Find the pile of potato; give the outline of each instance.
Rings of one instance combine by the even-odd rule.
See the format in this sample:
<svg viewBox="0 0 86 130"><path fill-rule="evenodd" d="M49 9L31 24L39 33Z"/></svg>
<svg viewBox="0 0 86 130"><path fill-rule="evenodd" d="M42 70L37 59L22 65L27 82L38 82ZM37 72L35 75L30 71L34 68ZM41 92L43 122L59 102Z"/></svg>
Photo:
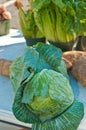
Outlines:
<svg viewBox="0 0 86 130"><path fill-rule="evenodd" d="M0 4L0 21L8 20L11 19L11 13L8 11L7 11L6 7L2 4Z"/></svg>

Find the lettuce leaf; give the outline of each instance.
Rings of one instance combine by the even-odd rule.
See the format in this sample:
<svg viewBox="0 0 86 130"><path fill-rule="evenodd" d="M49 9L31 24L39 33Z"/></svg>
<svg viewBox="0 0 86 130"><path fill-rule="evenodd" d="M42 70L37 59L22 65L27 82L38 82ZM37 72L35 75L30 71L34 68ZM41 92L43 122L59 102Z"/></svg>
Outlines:
<svg viewBox="0 0 86 130"><path fill-rule="evenodd" d="M34 15L32 10L25 11L21 8L19 8L19 13L18 11L19 17L19 21L21 29L22 32L24 37L27 38L43 38L44 36L43 35L38 28L36 24L34 19Z"/></svg>
<svg viewBox="0 0 86 130"><path fill-rule="evenodd" d="M55 6L54 8L53 4L50 3L47 7L44 7L39 10L36 11L35 12L33 8L34 13L34 17L36 24L41 32L43 33L41 34L45 34L43 35L47 38L45 39L50 39L51 41L55 41L56 40L56 36L55 27L56 29L55 22L55 18L56 20L55 15Z"/></svg>

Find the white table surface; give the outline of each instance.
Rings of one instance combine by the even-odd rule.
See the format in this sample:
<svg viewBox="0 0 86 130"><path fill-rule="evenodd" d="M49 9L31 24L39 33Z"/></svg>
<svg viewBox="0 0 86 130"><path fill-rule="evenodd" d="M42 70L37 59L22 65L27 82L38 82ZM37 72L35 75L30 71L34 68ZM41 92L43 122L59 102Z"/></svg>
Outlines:
<svg viewBox="0 0 86 130"><path fill-rule="evenodd" d="M31 129L31 124L26 124L19 121L15 118L12 112L12 105L14 98L14 94L10 80L10 79L4 76L0 75L0 120L23 126L30 127ZM0 59L3 58L9 60L15 60L20 54L21 56L21 54L24 49L26 45L25 40L22 35L20 31L19 30L11 29L9 34L5 36L0 37ZM76 82L76 80L72 79L72 78L71 76L71 80L70 82L74 92L76 98L84 104L85 113L84 117L81 122L79 126L78 130L86 130L86 88L82 87L81 85Z"/></svg>

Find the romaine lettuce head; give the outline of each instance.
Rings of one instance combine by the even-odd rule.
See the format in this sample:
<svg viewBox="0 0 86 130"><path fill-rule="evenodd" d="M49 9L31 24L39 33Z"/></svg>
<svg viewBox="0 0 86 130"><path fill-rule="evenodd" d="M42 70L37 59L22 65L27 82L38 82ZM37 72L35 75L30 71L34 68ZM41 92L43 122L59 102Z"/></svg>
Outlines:
<svg viewBox="0 0 86 130"><path fill-rule="evenodd" d="M59 115L64 111L72 104L74 100L74 96L71 88L69 84L69 82L62 74L52 70L43 69L42 71L38 73L27 83L23 92L22 103L24 103L26 105L27 109L31 111L35 116L36 114L43 123L44 121L52 118Z"/></svg>

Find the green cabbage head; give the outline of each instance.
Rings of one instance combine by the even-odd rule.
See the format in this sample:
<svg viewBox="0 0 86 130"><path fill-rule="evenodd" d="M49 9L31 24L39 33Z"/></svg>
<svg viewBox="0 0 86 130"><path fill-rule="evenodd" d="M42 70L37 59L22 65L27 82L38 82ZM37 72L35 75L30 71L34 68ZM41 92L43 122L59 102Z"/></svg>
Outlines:
<svg viewBox="0 0 86 130"><path fill-rule="evenodd" d="M52 118L59 115L63 112L73 103L74 99L74 96L71 87L70 87L68 79L63 76L62 74L53 70L43 69L42 71L38 73L33 77L31 81L26 84L23 94L22 101L31 112L38 116L41 121L44 122L44 121Z"/></svg>
<svg viewBox="0 0 86 130"><path fill-rule="evenodd" d="M84 109L83 104L75 100L73 92L69 82L69 79L67 73L66 66L62 59L62 51L58 48L57 48L52 45L50 45L42 43L38 43L38 44L32 47L27 47L24 52L22 56L16 59L11 66L11 71L10 78L13 85L14 90L15 94L15 97L12 108L14 114L17 119L23 122L32 124L32 130L76 130L78 127L84 115Z"/></svg>

